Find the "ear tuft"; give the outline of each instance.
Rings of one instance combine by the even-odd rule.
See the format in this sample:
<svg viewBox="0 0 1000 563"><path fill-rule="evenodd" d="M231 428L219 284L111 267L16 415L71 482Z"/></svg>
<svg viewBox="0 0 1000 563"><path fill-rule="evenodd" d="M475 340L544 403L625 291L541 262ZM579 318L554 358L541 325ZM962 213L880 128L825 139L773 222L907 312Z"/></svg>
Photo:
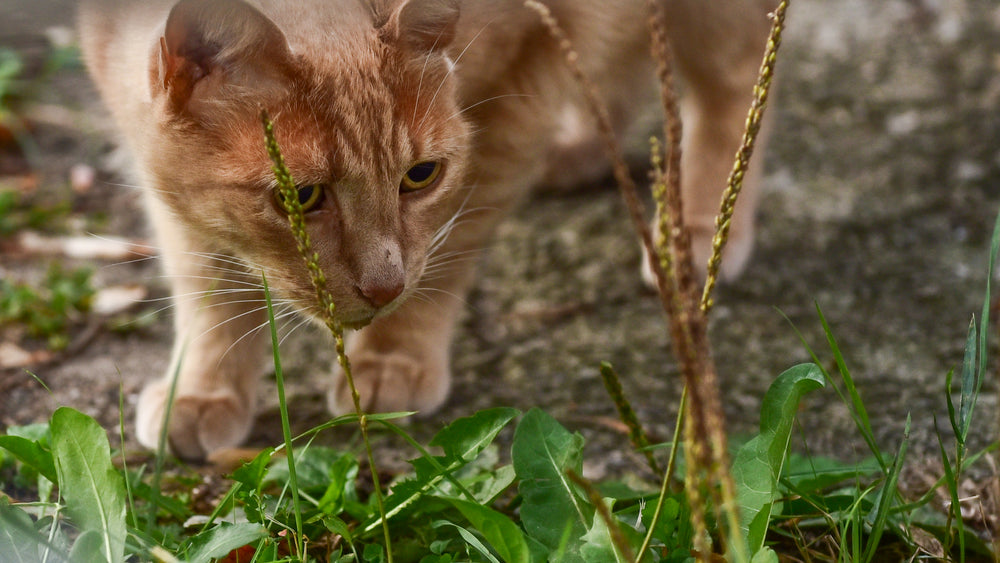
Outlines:
<svg viewBox="0 0 1000 563"><path fill-rule="evenodd" d="M284 35L273 22L256 9L242 0L181 0L171 10L159 45L158 70L155 75L158 79L158 86L168 92L176 107L185 107L194 93L194 84L214 73L227 73L226 80L247 80L250 76L278 72L290 62L291 55Z"/></svg>
<svg viewBox="0 0 1000 563"><path fill-rule="evenodd" d="M460 14L460 0L408 0L398 11L396 17L396 36L403 45L417 52L430 52L444 50L453 41Z"/></svg>

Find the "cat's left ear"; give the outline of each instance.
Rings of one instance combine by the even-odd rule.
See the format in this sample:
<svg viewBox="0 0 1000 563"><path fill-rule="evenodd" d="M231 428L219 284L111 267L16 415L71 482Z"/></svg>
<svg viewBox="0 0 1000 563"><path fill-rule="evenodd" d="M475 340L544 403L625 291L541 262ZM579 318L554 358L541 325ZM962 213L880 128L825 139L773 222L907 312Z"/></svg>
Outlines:
<svg viewBox="0 0 1000 563"><path fill-rule="evenodd" d="M456 29L460 14L460 0L407 0L396 12L390 20L389 28L394 39L413 52L424 53L442 51L450 45L454 39Z"/></svg>
<svg viewBox="0 0 1000 563"><path fill-rule="evenodd" d="M220 99L236 88L253 86L258 92L264 92L269 84L279 84L291 65L292 57L285 36L273 22L258 10L242 0L179 0L169 15L153 61L152 76L154 91L163 91L168 95L173 109L197 113L201 103Z"/></svg>

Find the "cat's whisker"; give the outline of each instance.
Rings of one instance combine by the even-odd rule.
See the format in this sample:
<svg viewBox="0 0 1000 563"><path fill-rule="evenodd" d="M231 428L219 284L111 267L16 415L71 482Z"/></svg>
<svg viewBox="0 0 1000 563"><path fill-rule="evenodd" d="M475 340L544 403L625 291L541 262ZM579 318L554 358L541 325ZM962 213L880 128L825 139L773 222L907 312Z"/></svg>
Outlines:
<svg viewBox="0 0 1000 563"><path fill-rule="evenodd" d="M126 189L141 191L145 189L142 186L118 182L104 182L106 185L111 186L118 188L128 188Z"/></svg>
<svg viewBox="0 0 1000 563"><path fill-rule="evenodd" d="M279 347L287 339L296 331L300 328L304 326L308 325L312 323L312 319L308 317L304 317L289 330L279 341Z"/></svg>
<svg viewBox="0 0 1000 563"><path fill-rule="evenodd" d="M174 300L182 300L202 298L218 295L229 295L239 293L256 293L260 290L245 288L231 288L233 289L215 290L208 290L194 291L182 294L173 295L165 297L151 298L139 300L140 303L153 303Z"/></svg>
<svg viewBox="0 0 1000 563"><path fill-rule="evenodd" d="M215 277L186 274L175 274L173 275L166 275L158 276L159 279L176 279L199 280L203 280L212 282L231 283L263 290L262 284L241 280L223 279Z"/></svg>
<svg viewBox="0 0 1000 563"><path fill-rule="evenodd" d="M142 301L145 302L155 302L168 300L172 301L159 308L153 310L151 314L156 315L172 309L177 308L184 304L203 299L203 296L177 296L172 298L170 297ZM264 303L261 298L256 300L227 301L206 305L199 308L202 309L209 309L234 303L240 303L244 304L251 303Z"/></svg>
<svg viewBox="0 0 1000 563"><path fill-rule="evenodd" d="M228 274L233 274L239 277L246 278L254 276L253 271L263 271L263 267L254 265L248 261L223 254L219 254L199 252L185 252L184 255L206 260L204 264L199 264L198 268ZM154 246L133 244L158 254L143 256L130 260L117 262L103 267L108 268L139 263L163 258L162 253L163 249ZM229 264L237 267L228 268L221 264ZM177 275L164 275L163 277L182 277Z"/></svg>
<svg viewBox="0 0 1000 563"><path fill-rule="evenodd" d="M470 48L490 25L494 22L496 17L485 24L469 41L450 66L452 70L456 67ZM447 80L447 76L440 82L425 111L418 128L421 128L429 115L434 103Z"/></svg>
<svg viewBox="0 0 1000 563"><path fill-rule="evenodd" d="M259 325L248 330L231 344L223 353L220 357L219 364L221 365L222 361L234 347L235 347L243 340L250 336L260 332L270 324L271 320L266 320ZM286 310L274 315L274 322L295 314L295 311L290 311ZM266 305L263 309L267 309Z"/></svg>
<svg viewBox="0 0 1000 563"><path fill-rule="evenodd" d="M204 252L189 252L185 254L209 259L230 264L244 268L251 272L265 270L264 266L253 263L246 259L233 256L228 254Z"/></svg>
<svg viewBox="0 0 1000 563"><path fill-rule="evenodd" d="M464 108L453 114L445 120L449 121L483 104L500 99L513 97L518 98L529 98L534 96L527 94L504 94L491 97L480 101Z"/></svg>
<svg viewBox="0 0 1000 563"><path fill-rule="evenodd" d="M431 239L427 253L429 256L434 254L441 246L450 234L459 220L466 215L485 208L476 208L467 210L466 207L476 189L477 185L472 185L469 190L457 211L441 226L437 230Z"/></svg>
<svg viewBox="0 0 1000 563"><path fill-rule="evenodd" d="M225 325L238 320L249 315L256 314L267 310L267 305L262 305L262 306L245 311L237 315L235 315L225 320L219 322L207 329L197 336L194 340L197 340L207 335Z"/></svg>
<svg viewBox="0 0 1000 563"><path fill-rule="evenodd" d="M465 297L459 294L446 290L429 286L420 286L415 291L414 295L420 294L439 293L455 299L464 305L469 307L469 304Z"/></svg>
<svg viewBox="0 0 1000 563"><path fill-rule="evenodd" d="M425 272L432 268L451 263L453 261L463 261L476 258L481 253L481 249L474 249L472 250L454 251L441 254L436 254L429 257L425 264Z"/></svg>
<svg viewBox="0 0 1000 563"><path fill-rule="evenodd" d="M423 65L422 67L414 102L414 110L411 119L410 126L413 130L415 121L417 108L419 108L419 103L422 86L426 71L433 51L428 51L425 55ZM437 44L437 40L435 40L435 45Z"/></svg>

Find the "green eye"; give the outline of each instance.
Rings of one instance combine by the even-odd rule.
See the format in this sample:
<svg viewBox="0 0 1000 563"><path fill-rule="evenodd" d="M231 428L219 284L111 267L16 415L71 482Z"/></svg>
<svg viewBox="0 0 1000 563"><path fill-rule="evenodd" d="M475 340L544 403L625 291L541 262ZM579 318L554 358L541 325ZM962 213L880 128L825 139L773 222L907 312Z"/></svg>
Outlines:
<svg viewBox="0 0 1000 563"><path fill-rule="evenodd" d="M325 198L325 186L318 184L311 184L297 187L298 200L303 212L308 212L313 210L321 205ZM280 206L284 209L284 202L282 197L280 191L276 190L275 195Z"/></svg>
<svg viewBox="0 0 1000 563"><path fill-rule="evenodd" d="M415 164L404 175L400 184L400 188L402 192L411 192L421 190L430 187L436 182L439 177L443 167L441 163L437 161L426 161Z"/></svg>

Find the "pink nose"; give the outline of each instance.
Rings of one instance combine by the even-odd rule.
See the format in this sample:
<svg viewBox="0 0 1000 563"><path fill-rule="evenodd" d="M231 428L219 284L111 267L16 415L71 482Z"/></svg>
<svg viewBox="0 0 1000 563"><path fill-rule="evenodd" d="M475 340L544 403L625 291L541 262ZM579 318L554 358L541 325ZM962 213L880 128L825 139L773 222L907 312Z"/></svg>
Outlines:
<svg viewBox="0 0 1000 563"><path fill-rule="evenodd" d="M360 293L375 307L380 308L384 307L392 302L401 295L406 285L401 281L388 281L385 283L376 283L359 286Z"/></svg>

